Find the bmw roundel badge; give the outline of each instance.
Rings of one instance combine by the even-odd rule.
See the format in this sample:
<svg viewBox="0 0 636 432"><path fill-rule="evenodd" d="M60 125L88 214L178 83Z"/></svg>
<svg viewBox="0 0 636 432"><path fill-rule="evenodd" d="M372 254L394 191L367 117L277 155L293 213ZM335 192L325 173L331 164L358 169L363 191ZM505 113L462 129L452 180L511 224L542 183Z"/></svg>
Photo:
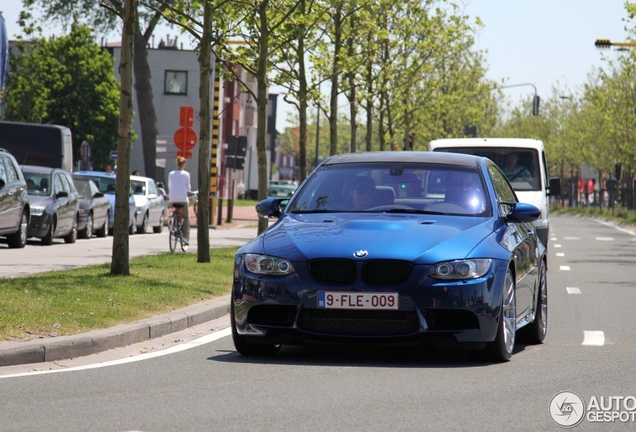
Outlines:
<svg viewBox="0 0 636 432"><path fill-rule="evenodd" d="M362 258L368 255L368 251L364 250L356 250L353 255L357 258Z"/></svg>

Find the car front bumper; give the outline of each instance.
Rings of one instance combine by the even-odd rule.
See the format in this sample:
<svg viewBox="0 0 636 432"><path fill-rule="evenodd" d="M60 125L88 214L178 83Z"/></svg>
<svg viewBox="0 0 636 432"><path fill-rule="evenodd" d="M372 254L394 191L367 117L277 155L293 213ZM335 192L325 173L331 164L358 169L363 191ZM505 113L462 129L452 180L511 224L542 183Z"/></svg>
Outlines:
<svg viewBox="0 0 636 432"><path fill-rule="evenodd" d="M428 269L417 265L408 281L400 285L371 287L358 281L352 286L339 286L318 283L310 276L305 268L294 263L296 273L285 277L260 276L247 272L241 260L235 266L231 306L233 310L237 333L247 337L250 341L277 344L328 343L379 343L402 344L434 343L439 344L474 343L478 345L495 340L500 315L501 295L505 273L506 263L494 261L493 269L484 277L476 280L444 282L424 276ZM398 310L374 310L326 309L318 307L318 294L322 292L352 292L398 293Z"/></svg>

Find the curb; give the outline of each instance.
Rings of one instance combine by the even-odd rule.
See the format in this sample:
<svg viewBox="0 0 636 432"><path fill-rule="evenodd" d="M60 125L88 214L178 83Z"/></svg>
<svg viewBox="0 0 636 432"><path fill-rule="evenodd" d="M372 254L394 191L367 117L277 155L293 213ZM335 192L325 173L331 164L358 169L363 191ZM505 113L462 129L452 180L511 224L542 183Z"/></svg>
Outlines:
<svg viewBox="0 0 636 432"><path fill-rule="evenodd" d="M229 313L230 296L226 295L182 309L133 323L119 325L111 328L74 335L43 339L25 342L10 342L0 343L0 367L34 363L50 362L86 356L163 336L219 318Z"/></svg>

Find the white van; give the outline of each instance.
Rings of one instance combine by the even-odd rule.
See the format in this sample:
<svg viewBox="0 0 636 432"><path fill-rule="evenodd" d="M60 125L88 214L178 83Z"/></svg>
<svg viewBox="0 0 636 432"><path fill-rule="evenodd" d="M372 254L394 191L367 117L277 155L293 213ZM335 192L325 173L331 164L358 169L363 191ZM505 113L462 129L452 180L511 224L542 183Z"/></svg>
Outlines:
<svg viewBox="0 0 636 432"><path fill-rule="evenodd" d="M549 196L556 196L561 194L561 183L559 178L550 178L544 148L542 141L531 139L509 138L460 138L456 139L442 139L431 141L429 151L439 151L470 154L487 157L497 164L507 176L518 197L519 201L532 204L541 210L541 218L534 222L540 240L547 246L549 230ZM521 167L512 173L506 169L506 155L515 153L518 160L517 165Z"/></svg>

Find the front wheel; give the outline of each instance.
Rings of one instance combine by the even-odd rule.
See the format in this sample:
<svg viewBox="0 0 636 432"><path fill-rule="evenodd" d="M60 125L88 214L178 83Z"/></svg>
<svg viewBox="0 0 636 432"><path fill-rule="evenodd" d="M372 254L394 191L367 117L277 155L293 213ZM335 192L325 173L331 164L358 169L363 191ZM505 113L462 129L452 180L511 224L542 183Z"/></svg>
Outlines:
<svg viewBox="0 0 636 432"><path fill-rule="evenodd" d="M515 281L512 271L509 267L506 273L502 295L501 310L499 318L497 335L494 341L489 343L486 347L486 351L491 360L499 362L505 362L510 360L514 349L516 334L516 295Z"/></svg>
<svg viewBox="0 0 636 432"><path fill-rule="evenodd" d="M92 213L88 215L85 228L81 231L79 233L79 237L83 239L89 239L92 237L93 233L93 226L94 222L93 215Z"/></svg>
<svg viewBox="0 0 636 432"><path fill-rule="evenodd" d="M65 243L70 244L75 243L77 239L78 231L77 232L78 220L78 216L75 216L73 222L72 228L68 235L64 237L64 239Z"/></svg>
<svg viewBox="0 0 636 432"><path fill-rule="evenodd" d="M20 221L20 225L18 229L15 233L7 236L7 241L9 248L24 248L27 242L28 222L27 214L23 211Z"/></svg>
<svg viewBox="0 0 636 432"><path fill-rule="evenodd" d="M234 303L230 304L230 312L232 336L233 341L236 351L240 354L246 356L271 356L277 354L280 349L280 345L264 344L257 344L249 343L246 337L239 334L236 328L236 325L234 313Z"/></svg>
<svg viewBox="0 0 636 432"><path fill-rule="evenodd" d="M174 253L175 252L177 247L177 243L179 242L179 238L177 235L176 229L175 227L171 225L169 232L169 240L170 252Z"/></svg>

